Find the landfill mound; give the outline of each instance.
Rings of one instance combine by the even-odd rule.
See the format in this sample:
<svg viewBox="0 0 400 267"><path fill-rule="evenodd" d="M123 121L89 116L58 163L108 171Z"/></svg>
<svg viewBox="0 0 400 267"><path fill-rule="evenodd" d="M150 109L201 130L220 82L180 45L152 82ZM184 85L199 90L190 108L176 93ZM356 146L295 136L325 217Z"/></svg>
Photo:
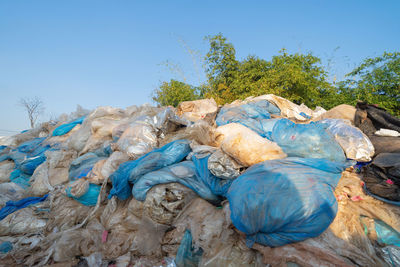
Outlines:
<svg viewBox="0 0 400 267"><path fill-rule="evenodd" d="M341 105L327 111L318 106L315 110L274 95L264 95L236 101L221 107L212 99L182 102L178 107L131 106L127 108L99 107L91 111L78 108L76 112L42 124L33 129L0 140L0 264L4 266L271 266L400 266L400 120L375 105L359 102L357 106Z"/></svg>

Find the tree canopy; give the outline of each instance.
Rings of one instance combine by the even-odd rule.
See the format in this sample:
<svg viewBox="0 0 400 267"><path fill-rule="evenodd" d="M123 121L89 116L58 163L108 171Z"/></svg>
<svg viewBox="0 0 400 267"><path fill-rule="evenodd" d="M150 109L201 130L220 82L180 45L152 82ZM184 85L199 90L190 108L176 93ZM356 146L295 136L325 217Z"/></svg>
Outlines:
<svg viewBox="0 0 400 267"><path fill-rule="evenodd" d="M186 83L171 79L170 82L163 82L153 93L152 99L160 105L165 106L171 105L175 107L182 101L194 100L199 98L199 93L197 88Z"/></svg>
<svg viewBox="0 0 400 267"><path fill-rule="evenodd" d="M383 55L373 58L367 58L357 67L347 75L348 79L339 84L342 94L346 99L344 100L353 104L358 100L367 101L365 102L376 104L386 109L393 114L400 116L400 52L389 53L385 52Z"/></svg>

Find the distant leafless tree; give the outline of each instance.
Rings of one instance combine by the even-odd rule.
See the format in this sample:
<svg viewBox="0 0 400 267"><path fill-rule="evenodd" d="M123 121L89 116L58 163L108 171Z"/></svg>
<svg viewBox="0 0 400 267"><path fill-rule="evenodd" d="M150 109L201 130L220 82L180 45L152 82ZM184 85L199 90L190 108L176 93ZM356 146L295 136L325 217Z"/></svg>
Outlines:
<svg viewBox="0 0 400 267"><path fill-rule="evenodd" d="M24 97L26 98L20 98L19 103L20 107L21 106L27 111L30 122L31 128L33 128L39 115L43 113L44 109L44 104L42 100L37 97L30 98Z"/></svg>

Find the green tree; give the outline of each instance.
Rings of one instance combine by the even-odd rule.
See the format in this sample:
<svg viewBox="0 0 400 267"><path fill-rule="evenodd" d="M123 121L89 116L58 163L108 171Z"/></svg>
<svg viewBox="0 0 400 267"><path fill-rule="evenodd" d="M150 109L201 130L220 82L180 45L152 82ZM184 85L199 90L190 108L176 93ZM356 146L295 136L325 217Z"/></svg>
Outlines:
<svg viewBox="0 0 400 267"><path fill-rule="evenodd" d="M166 106L170 105L176 107L179 103L183 101L187 101L199 99L200 95L200 89L190 85L186 83L171 79L170 82L162 82L159 88L156 88L153 92L152 99L157 103L162 106Z"/></svg>
<svg viewBox="0 0 400 267"><path fill-rule="evenodd" d="M389 53L385 52L383 55L373 58L366 58L360 65L347 75L348 79L340 83L338 87L342 90L342 94L350 104L353 104L358 100L366 101L369 103L377 104L398 117L400 114L400 53L398 52Z"/></svg>
<svg viewBox="0 0 400 267"><path fill-rule="evenodd" d="M334 89L327 80L327 73L321 65L320 59L310 54L289 54L284 50L280 51L279 55L273 57L271 61L267 61L254 56L249 56L245 59L241 61L237 60L234 47L227 39L220 34L208 38L210 45L210 49L205 58L205 61L207 65L206 70L209 86L208 96L214 97L219 104L228 103L236 99L242 99L250 96L254 96L271 93L279 95L297 103L304 103L312 108L318 105L325 105L330 103L329 99L335 96Z"/></svg>
<svg viewBox="0 0 400 267"><path fill-rule="evenodd" d="M233 89L230 85L237 78L239 63L236 59L236 52L232 44L228 42L226 38L220 34L213 36L207 36L206 38L209 42L210 48L205 57L206 72L208 79L209 90L206 94L207 97L214 97L218 103L225 103L234 99Z"/></svg>
<svg viewBox="0 0 400 267"><path fill-rule="evenodd" d="M333 88L327 80L327 73L321 65L321 60L310 53L306 54L301 54L297 53L293 54L288 54L285 50L281 50L279 55L272 57L272 60L267 62L266 66L267 70L265 75L261 78L259 82L261 85L259 91L255 91L254 94L261 95L261 94L272 93L288 99L298 104L303 103L310 107L314 107L317 105L325 105L327 98L333 94Z"/></svg>

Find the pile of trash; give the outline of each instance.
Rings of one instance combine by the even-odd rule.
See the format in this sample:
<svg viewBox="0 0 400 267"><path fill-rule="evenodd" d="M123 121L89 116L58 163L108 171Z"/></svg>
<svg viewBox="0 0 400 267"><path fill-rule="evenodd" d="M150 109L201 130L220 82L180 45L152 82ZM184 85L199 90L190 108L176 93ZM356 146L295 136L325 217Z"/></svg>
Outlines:
<svg viewBox="0 0 400 267"><path fill-rule="evenodd" d="M102 107L90 111L79 108L75 112L16 135L0 139L0 262L4 265L42 266L56 264L64 266L336 266L400 266L400 120L375 106L359 102L356 107L341 105L327 111L319 107L313 110L275 95L265 95L241 100L220 107L211 99L183 102L177 107L132 106L125 109Z"/></svg>

